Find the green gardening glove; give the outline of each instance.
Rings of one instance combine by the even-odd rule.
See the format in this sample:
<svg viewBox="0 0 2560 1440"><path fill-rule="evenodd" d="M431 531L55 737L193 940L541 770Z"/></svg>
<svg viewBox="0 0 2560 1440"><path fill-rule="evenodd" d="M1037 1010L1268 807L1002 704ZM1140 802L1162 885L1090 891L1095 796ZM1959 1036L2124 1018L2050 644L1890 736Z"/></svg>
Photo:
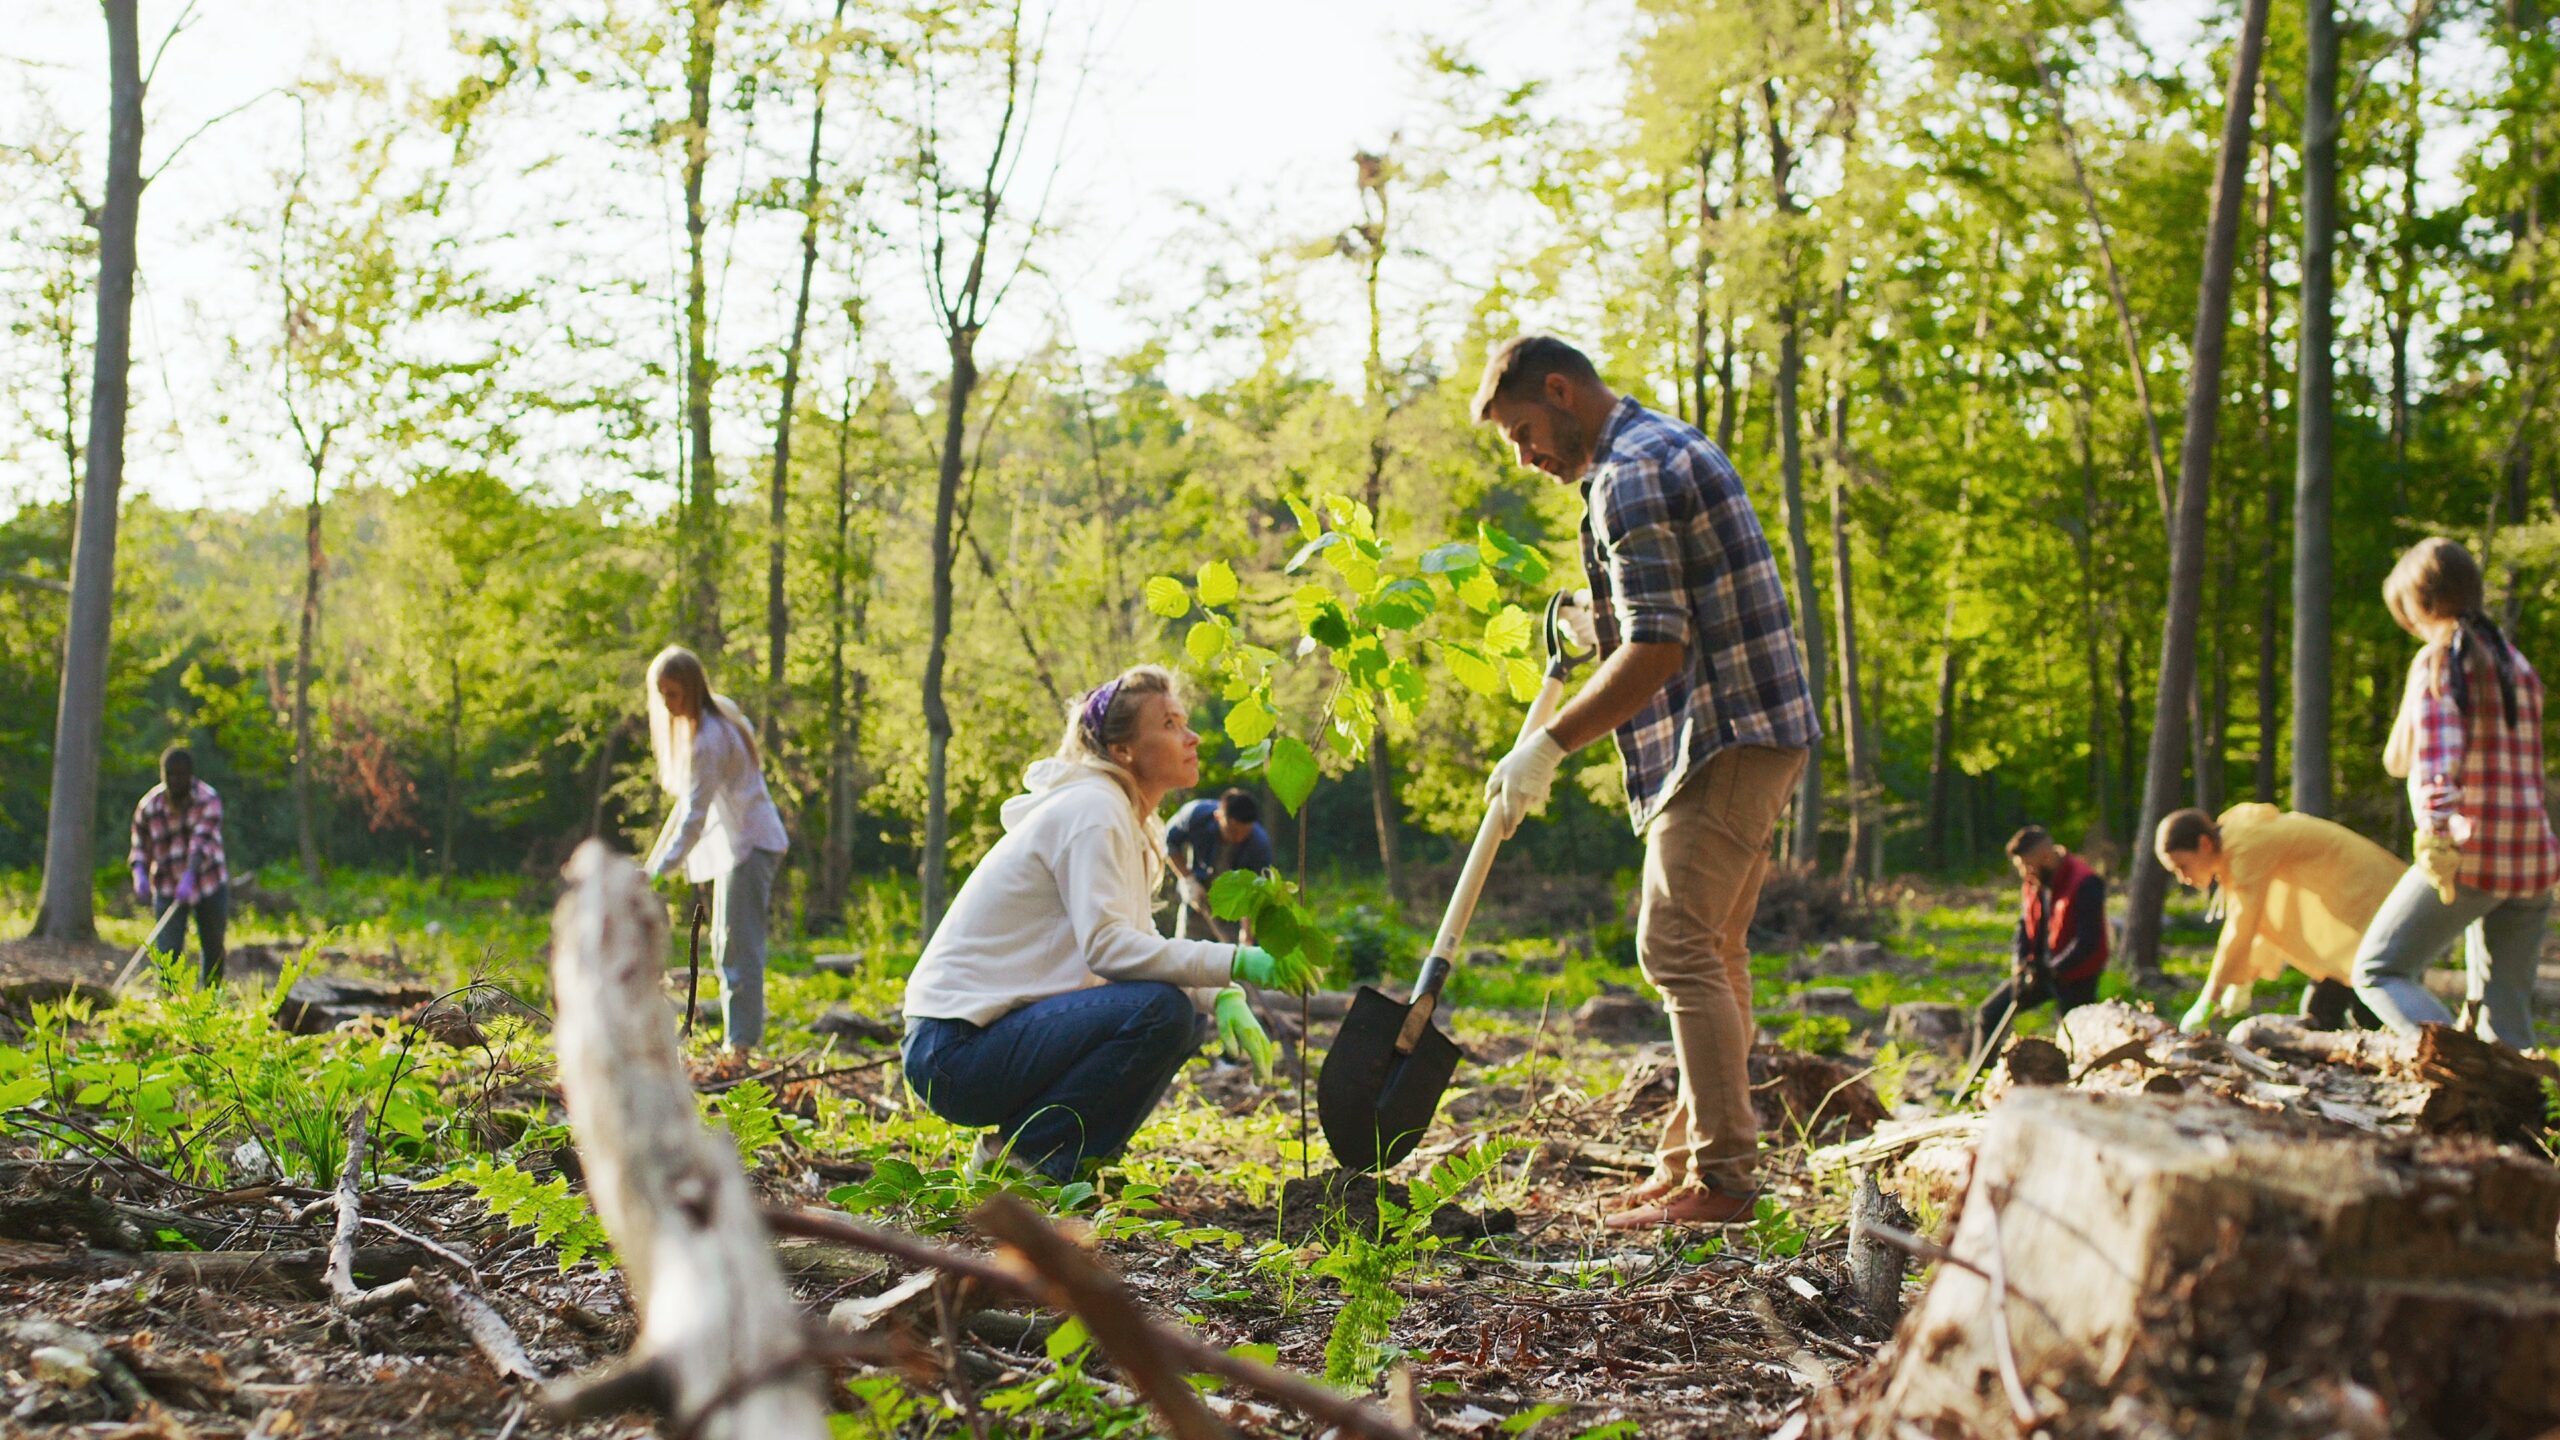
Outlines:
<svg viewBox="0 0 2560 1440"><path fill-rule="evenodd" d="M1263 988L1274 988L1300 995L1310 994L1315 987L1316 978L1313 966L1297 951L1286 957L1277 957L1258 946L1244 945L1237 947L1230 978Z"/></svg>
<svg viewBox="0 0 2560 1440"><path fill-rule="evenodd" d="M1240 990L1230 988L1220 992L1214 1003L1221 1045L1229 1056L1249 1063L1257 1079L1266 1081L1271 1077L1275 1055L1274 1044L1254 1015L1246 995Z"/></svg>

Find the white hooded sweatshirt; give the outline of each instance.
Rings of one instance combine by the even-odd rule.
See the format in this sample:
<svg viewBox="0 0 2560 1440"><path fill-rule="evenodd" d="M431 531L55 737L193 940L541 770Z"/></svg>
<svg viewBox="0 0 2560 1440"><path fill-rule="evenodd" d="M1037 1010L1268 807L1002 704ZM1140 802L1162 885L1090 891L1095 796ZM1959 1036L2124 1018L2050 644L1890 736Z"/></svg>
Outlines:
<svg viewBox="0 0 2560 1440"><path fill-rule="evenodd" d="M1117 980L1160 980L1193 990L1195 1003L1205 1011L1230 975L1237 946L1165 937L1156 930L1150 894L1156 870L1149 839L1122 786L1090 766L1052 758L1032 765L1024 776L1027 792L1005 801L1000 814L1006 832L962 885L927 945L905 988L906 1017L958 1019L983 1026L1026 1004Z"/></svg>

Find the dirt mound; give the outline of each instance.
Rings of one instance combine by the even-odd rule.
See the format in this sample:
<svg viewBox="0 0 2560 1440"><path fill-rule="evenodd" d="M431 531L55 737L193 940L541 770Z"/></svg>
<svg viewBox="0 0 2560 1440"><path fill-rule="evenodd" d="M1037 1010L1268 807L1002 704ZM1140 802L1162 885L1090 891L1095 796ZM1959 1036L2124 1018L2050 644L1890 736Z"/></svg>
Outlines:
<svg viewBox="0 0 2560 1440"><path fill-rule="evenodd" d="M1409 1186L1390 1180L1382 1183L1372 1174L1338 1169L1316 1176L1288 1180L1283 1186L1280 1204L1274 1217L1282 1239L1301 1241L1327 1230L1346 1229L1376 1235L1380 1224L1379 1198L1382 1192L1389 1203L1403 1208L1411 1205ZM1470 1241L1517 1232L1518 1214L1506 1207L1474 1212L1449 1204L1433 1212L1428 1223L1428 1232L1445 1240Z"/></svg>
<svg viewBox="0 0 2560 1440"><path fill-rule="evenodd" d="M1886 932L1891 915L1883 906L1856 893L1846 881L1808 867L1772 867L1763 885L1749 930L1749 943L1755 951L1793 949L1829 940L1871 940Z"/></svg>

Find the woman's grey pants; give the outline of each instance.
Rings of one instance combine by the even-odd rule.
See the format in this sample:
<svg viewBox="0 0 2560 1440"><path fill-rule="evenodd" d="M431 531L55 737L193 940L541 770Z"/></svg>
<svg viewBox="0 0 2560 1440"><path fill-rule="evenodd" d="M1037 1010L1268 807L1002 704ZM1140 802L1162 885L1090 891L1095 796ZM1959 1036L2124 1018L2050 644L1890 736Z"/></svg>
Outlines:
<svg viewBox="0 0 2560 1440"><path fill-rule="evenodd" d="M2468 928L2469 993L2483 1002L2480 1035L2517 1048L2533 1046L2532 996L2540 952L2554 901L2549 893L2528 897L2499 897L2462 885L2450 906L2440 898L2431 879L2414 867L2397 883L2366 931L2352 970L2357 997L2393 1030L2412 1031L2423 1024L2451 1024L2453 1017L2422 983L2423 972Z"/></svg>
<svg viewBox="0 0 2560 1440"><path fill-rule="evenodd" d="M711 923L714 959L720 977L725 1044L733 1050L759 1045L765 1028L764 974L767 950L768 919L773 883L783 856L778 851L752 850L714 884Z"/></svg>

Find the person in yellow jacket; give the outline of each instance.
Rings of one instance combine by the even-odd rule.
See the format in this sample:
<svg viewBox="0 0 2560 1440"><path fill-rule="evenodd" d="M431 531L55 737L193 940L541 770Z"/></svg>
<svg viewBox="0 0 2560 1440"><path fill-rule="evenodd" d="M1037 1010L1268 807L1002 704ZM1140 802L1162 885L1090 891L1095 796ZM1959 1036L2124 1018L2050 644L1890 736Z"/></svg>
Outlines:
<svg viewBox="0 0 2560 1440"><path fill-rule="evenodd" d="M2250 985L2276 977L2288 963L2312 979L2301 1012L2316 1028L2341 1029L2350 1015L2363 1028L2380 1029L2380 1021L2353 994L2351 979L2354 960L2366 928L2409 866L2382 846L2332 821L2252 802L2228 808L2218 820L2199 809L2183 809L2164 817L2155 835L2160 862L2194 889L2216 884L2228 911L2203 993L2181 1021L2182 1032L2202 1030L2218 1009L2225 1018L2246 1011Z"/></svg>

